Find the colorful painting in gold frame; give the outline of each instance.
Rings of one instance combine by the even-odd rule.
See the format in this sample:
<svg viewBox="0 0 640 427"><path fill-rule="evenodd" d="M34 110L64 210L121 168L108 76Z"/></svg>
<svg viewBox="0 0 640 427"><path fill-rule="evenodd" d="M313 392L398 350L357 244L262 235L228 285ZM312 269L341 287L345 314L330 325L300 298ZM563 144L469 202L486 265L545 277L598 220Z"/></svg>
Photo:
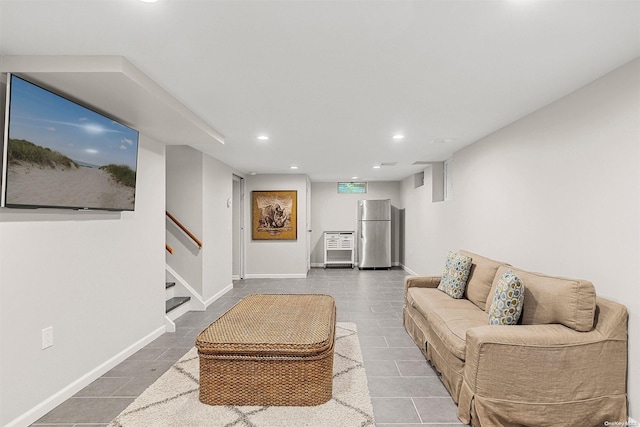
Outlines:
<svg viewBox="0 0 640 427"><path fill-rule="evenodd" d="M297 191L252 191L252 240L297 240Z"/></svg>

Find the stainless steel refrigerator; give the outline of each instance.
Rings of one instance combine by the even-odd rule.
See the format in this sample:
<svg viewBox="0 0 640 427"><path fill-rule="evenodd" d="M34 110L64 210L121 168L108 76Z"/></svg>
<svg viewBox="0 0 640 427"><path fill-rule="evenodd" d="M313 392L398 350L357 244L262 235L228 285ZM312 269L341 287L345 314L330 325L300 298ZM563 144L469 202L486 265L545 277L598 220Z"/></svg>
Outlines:
<svg viewBox="0 0 640 427"><path fill-rule="evenodd" d="M358 200L357 218L358 264L359 268L391 268L391 204L389 199L384 200Z"/></svg>

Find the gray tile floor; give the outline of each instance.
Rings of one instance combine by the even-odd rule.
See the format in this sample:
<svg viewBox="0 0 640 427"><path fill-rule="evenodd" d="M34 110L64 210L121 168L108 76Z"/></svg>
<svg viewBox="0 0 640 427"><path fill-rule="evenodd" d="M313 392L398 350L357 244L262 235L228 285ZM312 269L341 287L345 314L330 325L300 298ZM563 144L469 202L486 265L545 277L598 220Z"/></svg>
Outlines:
<svg viewBox="0 0 640 427"><path fill-rule="evenodd" d="M457 408L435 373L403 328L401 319L403 280L406 273L400 269L386 270L331 269L313 268L306 279L250 279L234 282L234 288L213 304L204 312L189 312L177 320L177 332L164 334L37 421L33 426L105 426L194 345L195 336L243 297L255 293L320 293L333 295L337 303L338 321L356 322L363 354L377 427L443 426L461 423L456 416Z"/></svg>

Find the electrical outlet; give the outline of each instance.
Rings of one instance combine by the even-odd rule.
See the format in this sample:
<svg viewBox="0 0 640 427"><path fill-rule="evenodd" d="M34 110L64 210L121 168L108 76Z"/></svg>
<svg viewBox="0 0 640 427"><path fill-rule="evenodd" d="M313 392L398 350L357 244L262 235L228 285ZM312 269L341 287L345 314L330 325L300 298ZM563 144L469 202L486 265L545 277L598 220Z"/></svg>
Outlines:
<svg viewBox="0 0 640 427"><path fill-rule="evenodd" d="M42 332L42 348L43 350L52 346L53 346L53 328L52 326L41 330L43 331Z"/></svg>

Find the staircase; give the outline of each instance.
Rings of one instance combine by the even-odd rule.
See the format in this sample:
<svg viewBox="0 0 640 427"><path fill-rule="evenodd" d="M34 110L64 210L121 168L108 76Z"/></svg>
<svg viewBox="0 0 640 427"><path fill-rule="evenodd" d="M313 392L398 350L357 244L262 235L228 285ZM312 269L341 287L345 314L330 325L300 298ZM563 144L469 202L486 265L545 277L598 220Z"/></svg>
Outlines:
<svg viewBox="0 0 640 427"><path fill-rule="evenodd" d="M176 272L171 268L167 262L166 266L167 276L166 281L165 324L167 332L175 332L176 328L175 321L184 314L192 310L204 310L206 307L203 300L186 281ZM203 246L202 242L169 212L165 211L166 217L194 243L197 247L199 251ZM167 242L165 246L168 253L174 255L174 250ZM176 282L169 280L176 280L178 284L176 287Z"/></svg>
<svg viewBox="0 0 640 427"><path fill-rule="evenodd" d="M190 310L190 303L191 297L187 296L175 296L176 282L166 282L166 300L165 307L166 317L172 322Z"/></svg>

